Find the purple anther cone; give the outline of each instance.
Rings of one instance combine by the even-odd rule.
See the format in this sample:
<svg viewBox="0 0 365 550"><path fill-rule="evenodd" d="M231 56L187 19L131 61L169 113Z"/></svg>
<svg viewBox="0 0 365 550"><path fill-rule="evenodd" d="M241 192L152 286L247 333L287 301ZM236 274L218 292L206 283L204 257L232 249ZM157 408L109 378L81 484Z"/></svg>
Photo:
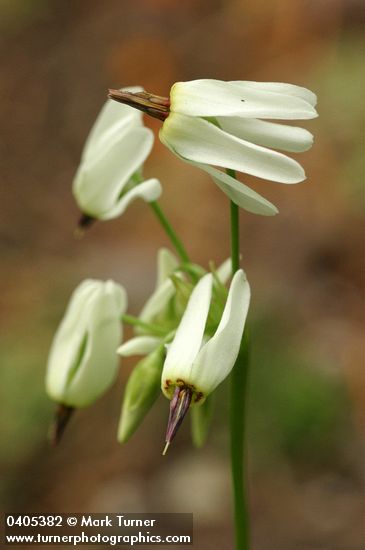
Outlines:
<svg viewBox="0 0 365 550"><path fill-rule="evenodd" d="M168 423L167 427L166 438L166 445L162 454L166 454L168 448L171 442L174 438L190 406L192 397L192 390L187 387L178 387L178 385L175 389L174 395L170 403L170 410Z"/></svg>

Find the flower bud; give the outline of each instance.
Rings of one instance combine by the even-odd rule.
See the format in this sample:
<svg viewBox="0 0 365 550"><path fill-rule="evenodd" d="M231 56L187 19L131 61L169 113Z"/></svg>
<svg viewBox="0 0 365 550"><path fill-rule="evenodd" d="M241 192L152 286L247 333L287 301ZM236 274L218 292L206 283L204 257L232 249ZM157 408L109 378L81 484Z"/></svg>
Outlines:
<svg viewBox="0 0 365 550"><path fill-rule="evenodd" d="M76 200L84 215L82 220L89 220L95 218L103 220L111 219L121 215L132 201L137 198L143 198L147 203L155 200L161 195L161 185L157 179L142 180L141 173L143 164L151 150L154 140L152 131L143 125L141 113L125 105L121 105L108 100L101 111L87 139L82 155L82 159L73 183L73 192Z"/></svg>
<svg viewBox="0 0 365 550"><path fill-rule="evenodd" d="M123 400L121 416L118 431L118 441L124 443L132 436L155 401L160 393L160 383L163 364L165 357L165 346L160 344L154 351L142 359L134 368L128 380L125 390Z"/></svg>
<svg viewBox="0 0 365 550"><path fill-rule="evenodd" d="M206 399L201 405L202 406L192 407L191 412L191 433L193 442L196 447L199 448L203 446L207 438L213 414L213 405L214 395L209 395Z"/></svg>
<svg viewBox="0 0 365 550"><path fill-rule="evenodd" d="M115 379L118 367L118 361L116 350L122 338L122 328L120 317L125 312L127 304L126 292L123 287L110 280L106 282L88 279L81 283L73 293L63 319L54 337L49 356L46 378L46 389L52 400L69 407L78 408L89 406L106 391Z"/></svg>

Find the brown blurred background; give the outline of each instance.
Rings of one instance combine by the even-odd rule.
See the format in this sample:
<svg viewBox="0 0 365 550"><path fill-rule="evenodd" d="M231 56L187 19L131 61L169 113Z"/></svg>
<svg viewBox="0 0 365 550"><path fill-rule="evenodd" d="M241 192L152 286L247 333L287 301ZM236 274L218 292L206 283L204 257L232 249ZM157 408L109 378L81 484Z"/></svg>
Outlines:
<svg viewBox="0 0 365 550"><path fill-rule="evenodd" d="M105 99L107 88L141 84L148 90L166 96L173 81L204 78L288 81L309 87L318 94L320 118L304 125L316 135L314 149L298 158L306 168L308 182L294 187L243 178L280 208L280 216L265 219L242 212L242 255L254 293L250 316L253 344L249 412L249 476L254 550L363 550L365 537L365 374L364 365L365 221L364 164L365 8L364 0L105 0L0 0L1 88L1 322L0 439L1 495L4 511L63 512L194 511L196 548L232 547L226 417L227 399L225 388L221 388L212 433L203 451L192 448L187 421L166 458L160 457L169 404L162 396L137 433L124 448L115 441L123 386L134 361L123 364L117 384L98 404L75 415L59 449L48 448L46 435L53 408L44 392L43 379L50 341L72 290L84 277L113 278L128 288L131 313L136 314L154 285L156 250L168 243L147 205L136 202L121 219L95 225L80 242L72 237L78 213L71 194L71 184L86 135ZM221 261L229 254L228 207L224 196L203 173L180 163L157 141L144 173L160 178L165 188L161 201L197 262ZM157 132L159 124L148 121Z"/></svg>

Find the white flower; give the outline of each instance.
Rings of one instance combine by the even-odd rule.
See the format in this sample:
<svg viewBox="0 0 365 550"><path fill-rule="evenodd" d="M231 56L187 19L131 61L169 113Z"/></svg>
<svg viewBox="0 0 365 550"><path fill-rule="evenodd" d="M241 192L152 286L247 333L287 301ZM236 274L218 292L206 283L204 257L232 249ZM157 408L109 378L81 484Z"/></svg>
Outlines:
<svg viewBox="0 0 365 550"><path fill-rule="evenodd" d="M57 402L67 406L77 408L89 405L105 392L115 379L118 367L118 360L115 351L122 338L122 332L121 315L125 312L127 304L127 296L123 287L110 280L106 282L88 279L81 283L73 293L63 319L56 333L50 351L46 379L46 388L50 397Z"/></svg>
<svg viewBox="0 0 365 550"><path fill-rule="evenodd" d="M150 152L153 144L153 132L143 125L141 113L130 107L108 100L102 109L89 135L85 144L80 165L76 174L73 185L73 193L78 204L83 213L90 217L105 220L114 218L122 214L130 203L137 198L141 198L148 202L156 200L161 195L161 185L157 179L150 179L141 182L141 172L142 166ZM136 93L140 88L132 88Z"/></svg>
<svg viewBox="0 0 365 550"><path fill-rule="evenodd" d="M237 358L240 347L250 299L250 287L242 269L235 273L231 283L225 307L218 327L214 335L207 340L205 336L205 331L212 295L213 276L209 273L201 279L193 291L172 343L168 348L167 354L163 369L161 383L162 391L169 399L173 399L176 389L186 390L190 392L191 403L202 403L205 399L228 375L232 369Z"/></svg>
<svg viewBox="0 0 365 550"><path fill-rule="evenodd" d="M176 286L170 277L173 273L183 281L183 275L178 269L179 263L176 257L167 249L163 248L158 251L157 262L157 280L155 289L144 305L139 315L139 319L144 323L155 324L165 330L165 337L170 331L175 329L182 314L182 311L176 311L176 302L174 305L173 300L177 293ZM164 342L164 335L159 336L147 334L142 329L137 328L138 335L124 343L118 348L117 353L123 357L127 357L135 355L147 355L153 351ZM216 274L221 283L225 284L232 274L231 265L231 260L227 259L216 271Z"/></svg>
<svg viewBox="0 0 365 550"><path fill-rule="evenodd" d="M176 292L176 289L170 277L179 265L177 258L167 249L163 248L158 251L157 260L157 275L156 288L143 307L139 317L142 322L147 323L164 322L164 317L168 314L167 310L170 303ZM147 355L157 348L163 341L163 337L145 334L140 334L124 343L118 348L117 353L124 357L136 355ZM141 329L137 329L137 332L142 333Z"/></svg>
<svg viewBox="0 0 365 550"><path fill-rule="evenodd" d="M269 180L289 184L297 183L305 179L305 173L300 164L286 155L273 150L273 148L295 153L305 151L311 147L314 136L304 129L261 119L283 120L310 119L318 116L315 109L316 97L310 90L290 84L241 81L226 82L215 80L203 79L187 82L177 82L171 89L169 111L164 114L165 118L160 134L161 141L180 158L206 171L233 202L250 212L263 215L273 215L277 213L277 208L250 188L214 166L226 169L234 170Z"/></svg>

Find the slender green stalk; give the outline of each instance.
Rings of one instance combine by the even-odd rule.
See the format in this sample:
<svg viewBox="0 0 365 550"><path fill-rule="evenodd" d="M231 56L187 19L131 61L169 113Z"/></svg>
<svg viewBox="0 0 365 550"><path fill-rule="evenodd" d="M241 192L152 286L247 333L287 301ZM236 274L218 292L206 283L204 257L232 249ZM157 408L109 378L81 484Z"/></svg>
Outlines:
<svg viewBox="0 0 365 550"><path fill-rule="evenodd" d="M231 252L232 272L235 273L239 268L240 261L239 240L239 208L236 204L231 201L230 203L231 221Z"/></svg>
<svg viewBox="0 0 365 550"><path fill-rule="evenodd" d="M230 376L231 391L230 400L230 433L231 441L230 446L232 483L233 491L234 515L236 550L249 550L249 520L246 491L245 466L245 415L246 393L249 355L248 337L244 336L239 354ZM231 253L232 269L233 273L239 269L240 261L239 228L239 211L238 206L231 201L230 205L231 223ZM235 172L231 170L227 170L228 174L235 177Z"/></svg>
<svg viewBox="0 0 365 550"><path fill-rule="evenodd" d="M153 211L170 239L183 263L190 263L190 260L185 248L178 236L163 212L161 207L155 200L149 203Z"/></svg>
<svg viewBox="0 0 365 550"><path fill-rule="evenodd" d="M134 326L136 326L158 336L165 336L166 331L158 326L154 324L145 322L138 318L128 314L125 314L121 316L121 321L127 324Z"/></svg>
<svg viewBox="0 0 365 550"><path fill-rule="evenodd" d="M236 550L249 550L249 513L248 509L245 470L245 412L247 388L247 378L249 362L249 344L247 334L245 330L245 335L242 342L240 351L231 375L230 416L230 425L231 441L230 448L233 491Z"/></svg>

